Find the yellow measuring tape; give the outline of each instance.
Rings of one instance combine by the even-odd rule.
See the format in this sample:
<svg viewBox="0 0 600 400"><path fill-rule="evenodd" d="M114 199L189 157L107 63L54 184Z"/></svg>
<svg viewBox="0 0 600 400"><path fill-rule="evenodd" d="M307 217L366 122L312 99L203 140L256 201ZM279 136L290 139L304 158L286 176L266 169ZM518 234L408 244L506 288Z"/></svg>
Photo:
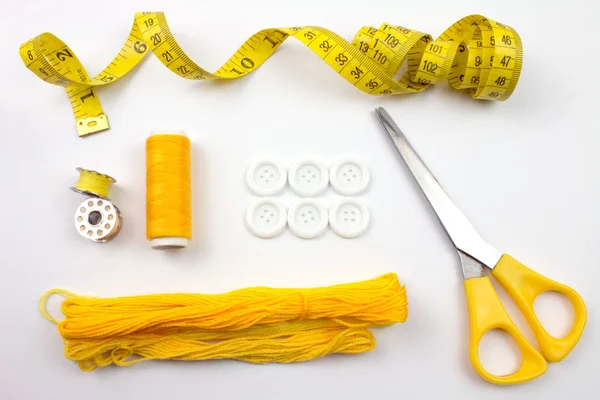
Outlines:
<svg viewBox="0 0 600 400"><path fill-rule="evenodd" d="M447 80L454 89L469 89L475 99L505 100L513 93L519 78L522 64L522 45L518 33L512 28L479 15L468 16L455 23L434 40L430 35L396 25L384 24L378 28L364 26L350 43L333 32L321 27L311 26L266 29L258 32L248 39L226 63L214 73L209 73L191 60L176 42L162 12L137 12L129 36L119 53L101 73L91 79L72 49L51 33L44 33L22 44L20 48L20 55L25 65L41 79L52 84L65 87L75 116L80 137L108 129L109 125L94 87L115 82L133 69L150 50L171 71L184 78L194 80L236 79L253 71L266 61L287 38L292 36L302 42L355 87L371 95L388 95L420 92L433 84ZM398 80L394 78L406 60L407 70Z"/></svg>

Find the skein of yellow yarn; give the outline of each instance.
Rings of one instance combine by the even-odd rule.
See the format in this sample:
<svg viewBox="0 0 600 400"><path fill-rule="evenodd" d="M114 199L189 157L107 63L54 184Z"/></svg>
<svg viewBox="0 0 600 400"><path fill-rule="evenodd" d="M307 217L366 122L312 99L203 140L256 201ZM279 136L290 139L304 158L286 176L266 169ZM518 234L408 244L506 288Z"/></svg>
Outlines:
<svg viewBox="0 0 600 400"><path fill-rule="evenodd" d="M82 296L60 289L49 290L40 300L41 313L49 320L58 324L58 330L63 339L66 358L78 362L81 369L87 371L112 364L124 366L147 360L158 359L188 360L233 359L259 364L273 362L286 363L310 360L331 353L355 354L373 350L376 341L367 327L382 326L405 321L407 316L407 301L405 287L401 286L396 275L390 273L367 281L310 289L280 289L264 287L253 287L216 295L194 294L158 294L128 297L102 298ZM44 307L51 294L58 294L65 297L61 309L66 318L60 322L50 316Z"/></svg>

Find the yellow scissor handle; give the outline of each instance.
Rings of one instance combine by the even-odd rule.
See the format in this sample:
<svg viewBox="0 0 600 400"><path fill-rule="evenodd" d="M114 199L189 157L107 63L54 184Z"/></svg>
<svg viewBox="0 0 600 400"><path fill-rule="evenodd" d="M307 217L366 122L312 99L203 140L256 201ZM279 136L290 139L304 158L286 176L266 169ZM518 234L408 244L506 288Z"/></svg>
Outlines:
<svg viewBox="0 0 600 400"><path fill-rule="evenodd" d="M517 305L527 321L538 343L541 353L548 361L555 362L561 361L576 345L583 332L586 322L586 307L580 295L570 287L552 280L535 272L508 255L504 254L491 273L510 295ZM547 291L555 291L565 296L572 304L574 311L574 323L570 332L565 338L555 338L546 331L537 317L534 310L534 301L537 296Z"/></svg>
<svg viewBox="0 0 600 400"><path fill-rule="evenodd" d="M496 293L489 278L485 277L469 278L464 282L469 313L470 327L469 355L472 366L481 377L491 383L502 385L516 384L532 380L545 373L547 369L547 363L543 356L531 345L519 330L505 310ZM519 347L522 357L522 363L519 369L513 374L502 376L492 374L485 370L479 359L479 344L484 334L494 329L499 329L508 333Z"/></svg>

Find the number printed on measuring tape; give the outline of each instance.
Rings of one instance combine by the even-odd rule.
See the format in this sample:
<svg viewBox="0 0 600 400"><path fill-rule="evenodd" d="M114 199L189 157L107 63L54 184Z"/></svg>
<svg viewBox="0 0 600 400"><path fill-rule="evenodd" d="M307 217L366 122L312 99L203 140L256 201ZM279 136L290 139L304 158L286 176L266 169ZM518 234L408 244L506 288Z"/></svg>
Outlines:
<svg viewBox="0 0 600 400"><path fill-rule="evenodd" d="M513 92L519 79L522 63L522 44L519 36L513 28L478 15L470 15L456 22L434 40L430 35L400 26L385 23L378 28L367 26L360 29L351 43L325 28L314 26L264 29L251 36L222 67L213 73L208 72L190 59L177 43L162 12L143 12L135 14L134 22L128 37L119 53L101 73L91 78L72 50L58 38L50 33L44 33L22 44L20 48L20 55L25 65L42 80L65 88L71 104L80 136L109 129L109 125L96 92L96 87L115 82L132 70L150 51L173 73L190 80L216 80L240 78L255 70L265 62L287 38L294 37L323 59L331 68L359 90L372 95L388 95L420 92L432 85L447 80L454 89L467 89L475 99L494 100L507 100ZM398 81L393 78L405 63L408 69Z"/></svg>

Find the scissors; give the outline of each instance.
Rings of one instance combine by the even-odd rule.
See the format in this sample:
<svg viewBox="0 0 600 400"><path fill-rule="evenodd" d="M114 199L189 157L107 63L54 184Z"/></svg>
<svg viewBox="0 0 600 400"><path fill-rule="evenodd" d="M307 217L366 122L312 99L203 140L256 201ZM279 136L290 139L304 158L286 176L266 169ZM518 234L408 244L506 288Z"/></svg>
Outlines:
<svg viewBox="0 0 600 400"><path fill-rule="evenodd" d="M547 371L547 361L554 362L560 361L574 348L583 332L586 322L586 308L580 295L570 287L552 280L535 272L508 255L501 253L483 240L466 218L445 192L388 113L380 107L374 110L376 115L424 193L457 250L461 262L470 324L469 358L473 368L481 377L491 383L503 385L517 384L535 379ZM511 336L519 347L522 357L522 363L517 371L508 375L493 375L486 371L479 360L478 349L481 338L489 331L494 329L504 330ZM574 311L574 321L570 333L563 338L555 338L546 331L537 317L533 306L535 298L540 294L548 291L555 291L565 296L572 304ZM491 274L512 297L533 332L540 350L539 352L530 344L516 326L506 311L496 293L489 278L483 274L483 266L491 269Z"/></svg>

